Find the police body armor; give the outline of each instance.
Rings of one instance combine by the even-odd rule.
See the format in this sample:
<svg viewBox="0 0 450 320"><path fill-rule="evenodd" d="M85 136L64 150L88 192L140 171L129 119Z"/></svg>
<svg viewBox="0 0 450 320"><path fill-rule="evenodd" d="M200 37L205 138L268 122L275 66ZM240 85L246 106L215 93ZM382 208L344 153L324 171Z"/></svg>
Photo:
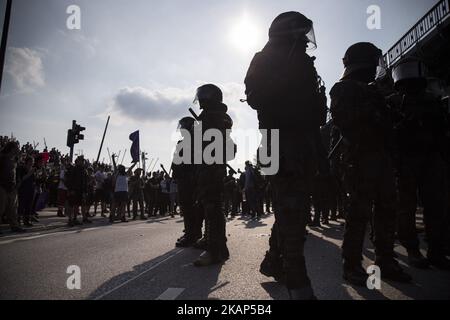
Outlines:
<svg viewBox="0 0 450 320"><path fill-rule="evenodd" d="M226 176L226 162L234 158L234 154L226 154L228 142L234 144L229 135L229 131L232 127L233 121L227 113L228 107L222 103L214 103L207 106L199 116L199 121L201 122L203 134L209 129L216 129L222 132L224 156L220 164L203 164L198 166L196 172L196 196L198 201L202 204L205 214L207 245L207 250L214 260L222 261L227 259L229 255L228 249L226 245L225 220L225 214L223 209L224 193L224 186L223 181ZM204 141L203 150L210 144Z"/></svg>
<svg viewBox="0 0 450 320"><path fill-rule="evenodd" d="M309 203L308 199L311 191L313 178L317 170L319 155L325 153L319 151L320 133L319 129L326 119L326 102L318 84L318 76L314 66L313 58L301 50L293 51L291 42L286 42L282 39L271 39L262 52L256 54L250 66L245 80L247 97L249 105L258 112L258 116L260 129L279 129L280 171L274 176L269 177L273 189L276 220L270 241L270 251L277 251L271 255L281 256L288 289L310 288L310 281L307 275L303 251Z"/></svg>

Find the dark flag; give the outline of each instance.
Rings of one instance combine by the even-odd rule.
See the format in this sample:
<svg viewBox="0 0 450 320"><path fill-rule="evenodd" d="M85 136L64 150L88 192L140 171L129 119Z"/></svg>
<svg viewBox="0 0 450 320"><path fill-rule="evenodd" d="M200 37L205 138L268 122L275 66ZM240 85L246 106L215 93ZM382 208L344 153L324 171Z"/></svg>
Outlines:
<svg viewBox="0 0 450 320"><path fill-rule="evenodd" d="M132 159L132 163L137 163L139 162L140 154L140 145L139 130L135 132L131 134L130 134L129 138L132 142L132 145L130 151Z"/></svg>

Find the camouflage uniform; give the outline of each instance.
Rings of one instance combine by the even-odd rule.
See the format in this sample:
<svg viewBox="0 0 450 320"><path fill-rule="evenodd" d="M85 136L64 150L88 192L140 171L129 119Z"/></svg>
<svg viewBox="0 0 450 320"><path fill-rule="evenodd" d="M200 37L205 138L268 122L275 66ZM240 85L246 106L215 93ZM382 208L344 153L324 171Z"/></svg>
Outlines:
<svg viewBox="0 0 450 320"><path fill-rule="evenodd" d="M257 111L261 129L279 129L280 168L278 174L268 177L273 191L275 222L270 240L270 248L261 266L261 272L285 282L292 299L308 299L314 297L310 281L307 274L304 255L304 247L306 226L309 213L309 196L311 192L313 178L318 169L320 129L326 113L326 106L319 92L318 77L312 58L305 52L307 41L303 33L296 38L295 30L290 28L297 25L302 30L312 29L312 22L299 13L289 12L277 17L271 27L269 42L261 52L257 53L250 65L245 82L247 89L248 104ZM264 272L264 264L274 266L271 273Z"/></svg>
<svg viewBox="0 0 450 320"><path fill-rule="evenodd" d="M343 79L334 86L330 92L333 121L343 137L344 184L349 197L349 206L346 218L346 225L343 244L344 272L344 278L353 284L365 286L367 275L361 264L366 228L369 221L373 218L376 263L383 271L383 277L401 281L409 281L410 277L404 273L395 260L393 251L394 245L396 194L396 190L393 166L391 155L392 127L389 110L383 96L375 85L369 83L375 79L375 72L378 60L381 56L381 51L373 45L368 43L359 43L350 47L347 51L344 61L346 68Z"/></svg>
<svg viewBox="0 0 450 320"><path fill-rule="evenodd" d="M436 257L442 257L444 254L445 226L447 198L446 164L443 155L445 147L445 136L448 125L445 120L445 111L438 99L424 91L403 95L399 93L390 96L388 100L396 116L396 138L398 155L397 162L399 200L398 223L398 236L401 243L411 255L419 252L419 242L416 232L416 222L415 218L419 195L424 208L424 215L428 246L428 257L431 261Z"/></svg>
<svg viewBox="0 0 450 320"><path fill-rule="evenodd" d="M195 204L195 178L196 166L193 164L181 163L183 164L172 164L173 178L177 181L180 206L184 221L184 236L177 240L177 246L184 247L193 245L196 241L202 237L202 218L200 213L198 212L199 208ZM179 150L178 145L179 147L182 141L178 142L177 151L182 158L184 150ZM193 142L191 139L191 150L193 150ZM190 130L191 134L192 130Z"/></svg>
<svg viewBox="0 0 450 320"><path fill-rule="evenodd" d="M223 181L226 176L226 161L231 159L223 159L222 164L205 164L199 165L196 171L196 199L203 208L204 211L207 246L206 251L194 264L198 266L203 266L223 262L229 258L229 252L226 244L227 240L226 235L226 220L224 210L224 185ZM227 130L232 129L233 121L227 113L228 107L219 101L214 103L208 103L199 117L199 121L202 126L202 131L203 135L208 129L219 129L224 137L223 146L226 151L226 145L230 140ZM207 144L202 145L205 148Z"/></svg>

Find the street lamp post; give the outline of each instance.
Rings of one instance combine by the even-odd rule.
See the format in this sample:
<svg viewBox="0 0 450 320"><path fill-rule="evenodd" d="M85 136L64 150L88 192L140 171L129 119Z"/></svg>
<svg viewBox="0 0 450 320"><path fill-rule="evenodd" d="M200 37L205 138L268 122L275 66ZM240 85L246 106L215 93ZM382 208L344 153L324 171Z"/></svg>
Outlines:
<svg viewBox="0 0 450 320"><path fill-rule="evenodd" d="M12 2L12 0L7 0L4 22L3 27L1 43L0 52L0 91L1 93L3 75L5 60L7 44L9 30L11 14Z"/></svg>

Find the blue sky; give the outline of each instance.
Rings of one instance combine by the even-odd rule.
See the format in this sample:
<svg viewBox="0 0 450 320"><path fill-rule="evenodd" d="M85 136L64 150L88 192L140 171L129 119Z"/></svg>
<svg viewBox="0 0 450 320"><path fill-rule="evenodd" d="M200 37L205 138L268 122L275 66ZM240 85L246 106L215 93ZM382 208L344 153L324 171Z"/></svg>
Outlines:
<svg viewBox="0 0 450 320"><path fill-rule="evenodd" d="M273 19L283 11L300 11L313 20L318 48L310 54L317 56L316 67L330 89L342 73L342 57L348 45L361 41L371 41L385 51L435 4L438 0L315 0L260 0L256 1L180 0L159 1L147 0L14 0L14 4L3 87L0 99L0 134L13 134L21 141L38 141L42 146L44 136L49 146L55 146L65 151L66 132L74 118L87 127L86 140L77 146L90 160L96 156L107 115L111 113L112 119L102 156L107 158L106 146L116 152L130 147L129 134L137 129L141 130L141 148L149 153L150 158L159 157L162 163L169 165L174 142L170 139L178 120L185 115L198 85L211 82L222 87L236 129L257 128L256 113L238 100L244 97L243 79L254 53L263 47L267 40L267 31ZM67 30L66 25L66 8L73 3L81 8L81 30ZM370 30L366 27L367 9L371 4L381 7L381 30ZM0 3L1 24L6 1ZM238 163L246 160L239 156Z"/></svg>

